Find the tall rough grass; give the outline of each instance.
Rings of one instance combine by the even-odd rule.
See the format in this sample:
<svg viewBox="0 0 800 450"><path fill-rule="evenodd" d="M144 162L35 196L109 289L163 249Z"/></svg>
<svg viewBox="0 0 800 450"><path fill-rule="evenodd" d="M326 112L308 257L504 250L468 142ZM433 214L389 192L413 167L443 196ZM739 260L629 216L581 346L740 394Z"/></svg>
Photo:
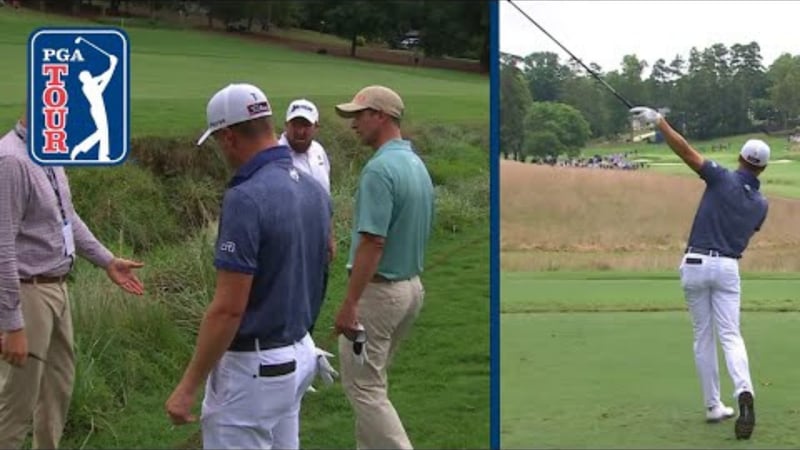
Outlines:
<svg viewBox="0 0 800 450"><path fill-rule="evenodd" d="M584 169L558 168L504 161L501 165L501 262L503 270L675 270L679 262L704 186L702 180L650 172L630 172ZM796 231L800 216L800 200L771 198L768 218L762 231L754 236L742 262L742 270L765 271L800 271L800 243Z"/></svg>
<svg viewBox="0 0 800 450"><path fill-rule="evenodd" d="M82 260L76 267L70 285L77 355L76 384L65 437L67 444L80 447L95 433L113 433L114 416L128 407L131 392L162 392L178 379L193 350L196 329L214 290L213 247L221 197L231 172L213 148L196 148L193 135L182 138L145 137L134 139L130 163L111 169L78 169L69 171L75 207L96 235L117 254L136 257L147 264L139 273L147 289L143 298L125 295L107 279L105 273ZM470 225L488 223L489 199L488 155L488 130L449 126L417 126L406 133L429 168L436 185L437 209L435 233L457 233ZM327 147L332 163L332 193L335 211L334 224L340 251L335 267L343 266L349 244L353 199L360 170L373 153L358 143L353 132L343 126L324 126L318 139ZM330 291L337 292L345 278L338 272L332 275Z"/></svg>

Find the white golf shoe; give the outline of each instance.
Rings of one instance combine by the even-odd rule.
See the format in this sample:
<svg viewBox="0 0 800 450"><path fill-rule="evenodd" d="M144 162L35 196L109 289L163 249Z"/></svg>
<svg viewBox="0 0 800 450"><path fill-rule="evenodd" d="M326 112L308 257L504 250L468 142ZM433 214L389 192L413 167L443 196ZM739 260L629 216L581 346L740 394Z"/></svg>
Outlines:
<svg viewBox="0 0 800 450"><path fill-rule="evenodd" d="M719 422L731 418L735 416L735 412L733 408L725 406L724 404L720 404L713 407L708 408L706 412L706 422Z"/></svg>

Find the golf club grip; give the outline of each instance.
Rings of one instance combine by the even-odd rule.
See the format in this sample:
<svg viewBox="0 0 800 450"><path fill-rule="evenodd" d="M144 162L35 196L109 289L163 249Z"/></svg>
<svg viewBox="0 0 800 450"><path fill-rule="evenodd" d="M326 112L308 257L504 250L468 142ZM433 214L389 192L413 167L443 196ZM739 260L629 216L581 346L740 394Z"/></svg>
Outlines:
<svg viewBox="0 0 800 450"><path fill-rule="evenodd" d="M630 108L635 107L596 73L590 68L580 59L571 52L556 39L551 35L533 19L524 11L511 0L506 0L535 26L567 53L585 69L596 79L600 82L616 96L621 101Z"/></svg>

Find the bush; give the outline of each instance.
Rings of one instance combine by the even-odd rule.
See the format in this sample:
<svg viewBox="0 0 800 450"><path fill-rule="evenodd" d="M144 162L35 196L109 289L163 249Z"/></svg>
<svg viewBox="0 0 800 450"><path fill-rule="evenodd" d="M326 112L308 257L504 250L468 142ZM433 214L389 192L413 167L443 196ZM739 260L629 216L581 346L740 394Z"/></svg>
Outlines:
<svg viewBox="0 0 800 450"><path fill-rule="evenodd" d="M488 224L489 216L489 182L488 177L474 177L470 179L466 179L449 186L437 186L436 191L436 212L434 224L435 230L439 232L456 233L468 227L479 224Z"/></svg>
<svg viewBox="0 0 800 450"><path fill-rule="evenodd" d="M172 208L181 227L189 234L196 232L218 216L224 187L218 182L208 177L194 178L188 175L181 175L164 182Z"/></svg>
<svg viewBox="0 0 800 450"><path fill-rule="evenodd" d="M69 176L73 201L76 210L95 236L108 246L115 242L122 246L129 246L137 252L150 250L159 244L176 241L183 234L160 181L149 170L130 164L125 164L120 166L98 170L94 168L69 169Z"/></svg>
<svg viewBox="0 0 800 450"><path fill-rule="evenodd" d="M232 176L232 172L228 167L218 151L199 151L195 144L196 139L188 137L159 137L149 136L132 139L130 161L136 164L146 168L160 179L182 176L193 178L209 178L219 183L220 188Z"/></svg>

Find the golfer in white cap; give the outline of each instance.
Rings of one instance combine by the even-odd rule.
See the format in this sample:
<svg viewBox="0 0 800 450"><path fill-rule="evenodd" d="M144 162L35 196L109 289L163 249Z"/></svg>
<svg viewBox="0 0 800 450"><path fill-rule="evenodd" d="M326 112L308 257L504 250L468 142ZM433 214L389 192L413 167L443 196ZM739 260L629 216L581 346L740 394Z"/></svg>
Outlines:
<svg viewBox="0 0 800 450"><path fill-rule="evenodd" d="M251 84L232 84L215 93L207 105L207 128L198 145L211 136L235 172L223 196L214 261L217 271L215 293L199 327L196 350L183 376L165 405L169 418L178 425L196 420L191 411L197 394L205 381L201 428L204 448L299 449L299 416L302 398L316 374L328 385L336 374L324 356L329 354L317 350L310 333L312 303L321 290L331 214L330 200L311 177L302 175L293 165L288 147L279 144L272 125L270 103L262 91Z"/></svg>
<svg viewBox="0 0 800 450"><path fill-rule="evenodd" d="M280 135L279 143L290 148L294 166L299 170L313 177L322 186L330 198L330 164L328 156L324 148L315 138L319 128L319 113L315 104L306 99L297 99L292 101L286 111L285 124L285 131ZM329 270L328 267L335 256L336 247L333 225L328 241L328 254L325 268L322 292L317 300L312 302L312 325L308 332L312 333L327 292Z"/></svg>
<svg viewBox="0 0 800 450"><path fill-rule="evenodd" d="M770 147L762 140L748 140L741 149L736 170L731 171L702 156L653 109L637 106L630 111L639 120L656 126L663 134L666 142L677 155L706 182L706 188L699 205L680 267L681 281L693 323L695 361L704 397L707 421L716 422L733 417L735 412L721 402L718 365L714 332L715 325L734 387L734 398L738 401L740 412L734 431L737 439L749 439L755 426L754 393L745 344L740 332L740 279L738 262L755 232L760 230L766 218L768 202L760 192L759 177L769 162Z"/></svg>

